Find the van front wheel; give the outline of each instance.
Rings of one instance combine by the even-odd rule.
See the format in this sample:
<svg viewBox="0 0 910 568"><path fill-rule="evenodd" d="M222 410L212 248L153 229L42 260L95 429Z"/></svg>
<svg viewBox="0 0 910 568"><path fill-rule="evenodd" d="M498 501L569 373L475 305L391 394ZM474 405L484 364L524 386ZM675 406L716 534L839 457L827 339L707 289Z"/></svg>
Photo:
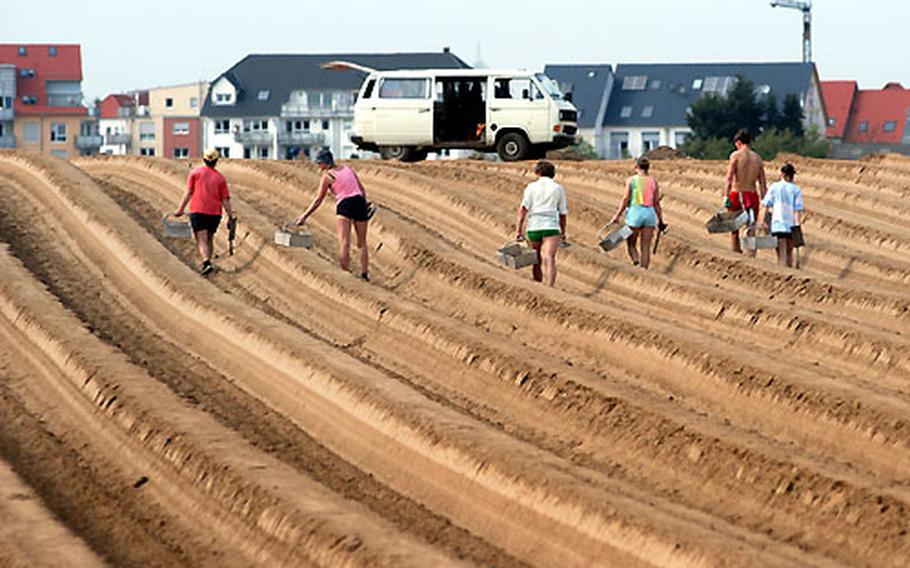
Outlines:
<svg viewBox="0 0 910 568"><path fill-rule="evenodd" d="M502 136L499 140L496 147L497 153L503 161L516 161L526 159L530 146L526 137L519 133L511 132Z"/></svg>
<svg viewBox="0 0 910 568"><path fill-rule="evenodd" d="M397 145L393 146L380 146L379 150L382 159L387 160L409 161L413 149L410 146Z"/></svg>

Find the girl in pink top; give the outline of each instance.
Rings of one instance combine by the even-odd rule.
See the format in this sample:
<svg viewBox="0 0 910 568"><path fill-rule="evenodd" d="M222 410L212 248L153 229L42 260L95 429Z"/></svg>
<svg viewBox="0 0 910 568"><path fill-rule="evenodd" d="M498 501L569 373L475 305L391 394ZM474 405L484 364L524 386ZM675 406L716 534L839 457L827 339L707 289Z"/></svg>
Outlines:
<svg viewBox="0 0 910 568"><path fill-rule="evenodd" d="M335 164L332 153L326 148L318 153L315 161L323 172L317 195L307 209L296 221L297 226L303 224L320 206L329 190L336 197L336 224L339 241L340 264L344 270L348 270L350 262L350 239L352 224L357 238L357 245L360 251L361 278L369 281L369 259L367 243L367 233L368 221L371 216L371 207L366 198L365 191L356 174L350 167Z"/></svg>

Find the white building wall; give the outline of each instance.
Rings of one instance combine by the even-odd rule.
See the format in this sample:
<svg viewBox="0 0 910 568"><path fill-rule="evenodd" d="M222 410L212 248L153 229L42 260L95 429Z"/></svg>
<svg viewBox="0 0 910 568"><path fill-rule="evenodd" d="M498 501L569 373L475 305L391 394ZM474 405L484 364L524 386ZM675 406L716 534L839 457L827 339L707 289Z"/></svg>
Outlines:
<svg viewBox="0 0 910 568"><path fill-rule="evenodd" d="M680 136L691 135L691 129L687 126L652 126L645 127L633 126L631 127L604 127L603 132L603 139L606 150L605 157L611 159L636 158L646 152L644 145L645 135L652 135L656 132L656 146L669 146L677 149ZM619 154L619 149L614 145L615 135L623 133L628 134L628 144L625 157Z"/></svg>
<svg viewBox="0 0 910 568"><path fill-rule="evenodd" d="M128 118L106 119L99 119L99 120L99 133L102 137L102 145L99 151L101 154L114 155L123 155L130 154L130 145L122 143L114 144L107 144L109 135L119 134L132 136L132 119Z"/></svg>

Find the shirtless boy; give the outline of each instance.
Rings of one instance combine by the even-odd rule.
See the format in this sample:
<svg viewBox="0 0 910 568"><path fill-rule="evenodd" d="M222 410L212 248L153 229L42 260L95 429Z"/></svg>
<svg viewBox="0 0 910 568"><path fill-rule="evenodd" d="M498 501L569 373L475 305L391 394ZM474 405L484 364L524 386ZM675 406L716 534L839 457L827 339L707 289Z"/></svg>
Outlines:
<svg viewBox="0 0 910 568"><path fill-rule="evenodd" d="M728 209L733 210L747 209L752 211L752 219L747 234L754 235L754 226L758 221L759 208L762 199L767 191L767 185L762 157L750 148L752 138L749 132L744 129L737 132L734 138L734 143L737 149L731 154L724 193ZM738 232L732 232L732 248L733 252L742 252ZM755 191L757 182L759 187L759 192Z"/></svg>

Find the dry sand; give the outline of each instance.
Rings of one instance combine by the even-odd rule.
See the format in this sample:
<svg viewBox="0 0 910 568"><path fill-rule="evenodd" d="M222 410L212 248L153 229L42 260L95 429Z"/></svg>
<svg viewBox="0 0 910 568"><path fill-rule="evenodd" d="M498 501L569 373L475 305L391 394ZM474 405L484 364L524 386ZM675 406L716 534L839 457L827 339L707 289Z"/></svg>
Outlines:
<svg viewBox="0 0 910 568"><path fill-rule="evenodd" d="M381 210L370 231L373 282L365 283L338 269L332 203L314 215L315 249L286 249L270 244L275 227L303 211L318 183L317 169L300 163L226 161L218 167L228 178L240 220L235 257L226 256L225 230L216 238L216 273L200 278L194 244L162 236L159 217L180 201L187 163L143 158L92 158L68 163L32 154L0 153L0 500L0 562L35 566L80 555L80 564L163 566L906 566L910 557L910 226L910 160L889 155L858 163L795 159L809 211L801 271L778 268L770 251L748 260L728 252L729 237L706 235L702 223L719 204L724 163L688 161L655 162L670 229L649 272L631 266L621 249L602 254L593 234L616 208L629 163L558 162L557 178L568 190L572 247L560 252L558 288L550 290L496 264L493 251L507 239L530 164L357 162L354 166Z"/></svg>

